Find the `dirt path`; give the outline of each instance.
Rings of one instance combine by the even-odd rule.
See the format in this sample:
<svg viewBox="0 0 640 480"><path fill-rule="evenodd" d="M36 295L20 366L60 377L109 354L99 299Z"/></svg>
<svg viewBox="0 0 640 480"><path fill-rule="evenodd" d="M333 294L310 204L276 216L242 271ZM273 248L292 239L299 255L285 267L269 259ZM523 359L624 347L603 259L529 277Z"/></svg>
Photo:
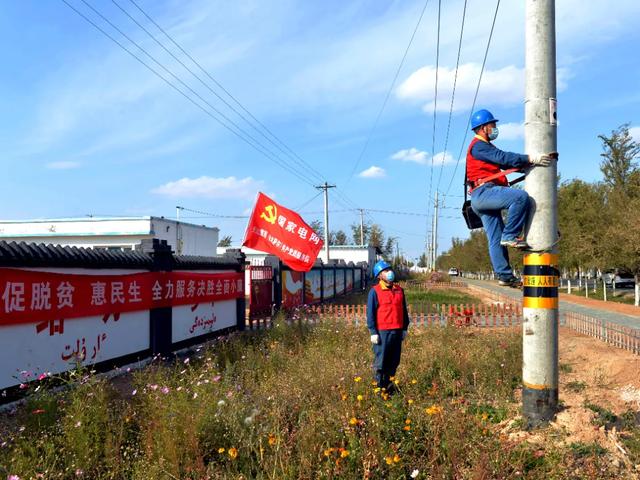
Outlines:
<svg viewBox="0 0 640 480"><path fill-rule="evenodd" d="M640 307L636 307L632 305L616 302L605 302L601 300L588 298L575 295L572 294L560 293L560 300L596 309L606 310L611 312L640 317Z"/></svg>

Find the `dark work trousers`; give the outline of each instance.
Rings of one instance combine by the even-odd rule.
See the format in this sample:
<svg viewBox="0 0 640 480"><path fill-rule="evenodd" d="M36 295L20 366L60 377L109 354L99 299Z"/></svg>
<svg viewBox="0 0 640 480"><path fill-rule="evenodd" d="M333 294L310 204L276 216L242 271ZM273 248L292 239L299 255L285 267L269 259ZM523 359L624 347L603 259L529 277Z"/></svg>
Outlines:
<svg viewBox="0 0 640 480"><path fill-rule="evenodd" d="M392 330L379 330L380 343L376 345L372 345L374 354L374 360L373 367L378 386L382 388L388 388L390 384L390 377L394 376L400 362L403 332L402 328Z"/></svg>

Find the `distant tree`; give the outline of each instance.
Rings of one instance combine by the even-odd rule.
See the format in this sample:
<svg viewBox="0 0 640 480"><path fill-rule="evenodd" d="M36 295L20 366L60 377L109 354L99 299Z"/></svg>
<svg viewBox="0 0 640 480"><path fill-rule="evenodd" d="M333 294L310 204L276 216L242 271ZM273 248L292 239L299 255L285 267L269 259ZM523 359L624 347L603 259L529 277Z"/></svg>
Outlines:
<svg viewBox="0 0 640 480"><path fill-rule="evenodd" d="M313 220L313 221L309 223L309 225L320 238L324 240L324 234L323 223L319 220Z"/></svg>
<svg viewBox="0 0 640 480"><path fill-rule="evenodd" d="M426 268L428 264L428 258L426 253L423 253L420 257L418 263L418 267Z"/></svg>
<svg viewBox="0 0 640 480"><path fill-rule="evenodd" d="M626 191L630 177L633 173L637 171L637 167L634 161L640 153L640 144L634 141L629 131L629 124L627 123L612 131L610 136L600 135L598 137L602 142L603 153L601 153L602 160L600 168L604 176L604 180L606 184L615 189Z"/></svg>
<svg viewBox="0 0 640 480"><path fill-rule="evenodd" d="M384 234L380 226L376 224L372 224L369 229L368 244L378 248L384 252L385 242Z"/></svg>
<svg viewBox="0 0 640 480"><path fill-rule="evenodd" d="M219 241L218 246L219 247L230 247L232 244L232 236L225 236Z"/></svg>
<svg viewBox="0 0 640 480"><path fill-rule="evenodd" d="M350 225L350 227L352 232L352 236L354 245L368 244L368 241L370 232L370 228L369 224L364 224L362 231L363 233L364 240L362 243L361 234L361 223L354 223Z"/></svg>
<svg viewBox="0 0 640 480"><path fill-rule="evenodd" d="M336 231L332 231L330 234L330 240L331 238L330 244L333 245L345 245L348 243L348 239L346 234L343 230L340 230Z"/></svg>

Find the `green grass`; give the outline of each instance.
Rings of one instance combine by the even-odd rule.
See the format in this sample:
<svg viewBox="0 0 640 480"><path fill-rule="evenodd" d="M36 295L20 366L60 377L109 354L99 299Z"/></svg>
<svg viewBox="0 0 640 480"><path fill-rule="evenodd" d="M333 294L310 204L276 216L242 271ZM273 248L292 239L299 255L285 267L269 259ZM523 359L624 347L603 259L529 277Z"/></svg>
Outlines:
<svg viewBox="0 0 640 480"><path fill-rule="evenodd" d="M607 291L607 301L611 302L634 305L634 297L633 290L624 290L624 295L619 294L621 290L616 290L616 294L614 297L612 289L608 288ZM600 284L594 293L592 288L589 289L589 298L591 299L604 300L604 292L603 288ZM584 289L578 290L576 286L572 286L572 290L571 295L578 296L586 298ZM559 290L563 293L567 293L566 287Z"/></svg>
<svg viewBox="0 0 640 480"><path fill-rule="evenodd" d="M463 290L449 289L438 289L428 290L406 289L405 293L408 304L453 304L457 305L462 304L478 304L482 302L479 299L467 293ZM330 303L348 305L366 304L368 295L368 289L367 291L336 298L326 302Z"/></svg>
<svg viewBox="0 0 640 480"><path fill-rule="evenodd" d="M11 418L0 449L0 479L13 475L25 478L145 479L406 479L417 469L419 478L527 478L531 479L588 478L589 472L598 471L598 478L619 478L595 449L550 445L547 449L505 436L504 427L519 416L520 406L516 396L522 366L520 333L512 331L476 331L452 328L414 329L403 346L402 362L396 378L399 392L389 398L371 384L371 347L366 329L329 321L318 326L286 325L280 318L272 330L232 335L194 353L190 358L152 365L114 384L84 373L73 376L70 390L57 394L42 388Z"/></svg>

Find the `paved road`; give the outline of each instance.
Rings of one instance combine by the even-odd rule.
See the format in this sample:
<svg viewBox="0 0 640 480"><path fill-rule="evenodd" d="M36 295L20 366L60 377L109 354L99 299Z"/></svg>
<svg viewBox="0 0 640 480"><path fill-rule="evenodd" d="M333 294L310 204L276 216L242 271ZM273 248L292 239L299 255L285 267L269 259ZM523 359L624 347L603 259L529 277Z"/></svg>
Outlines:
<svg viewBox="0 0 640 480"><path fill-rule="evenodd" d="M638 309L638 314L634 316L616 312L607 308L608 303L602 302L602 308L582 305L561 299L560 302L560 312L572 312L586 315L629 327L640 328L640 306ZM470 284L497 292L503 295L511 297L517 300L522 300L522 291L507 287L501 287L495 282L467 279L463 279Z"/></svg>

